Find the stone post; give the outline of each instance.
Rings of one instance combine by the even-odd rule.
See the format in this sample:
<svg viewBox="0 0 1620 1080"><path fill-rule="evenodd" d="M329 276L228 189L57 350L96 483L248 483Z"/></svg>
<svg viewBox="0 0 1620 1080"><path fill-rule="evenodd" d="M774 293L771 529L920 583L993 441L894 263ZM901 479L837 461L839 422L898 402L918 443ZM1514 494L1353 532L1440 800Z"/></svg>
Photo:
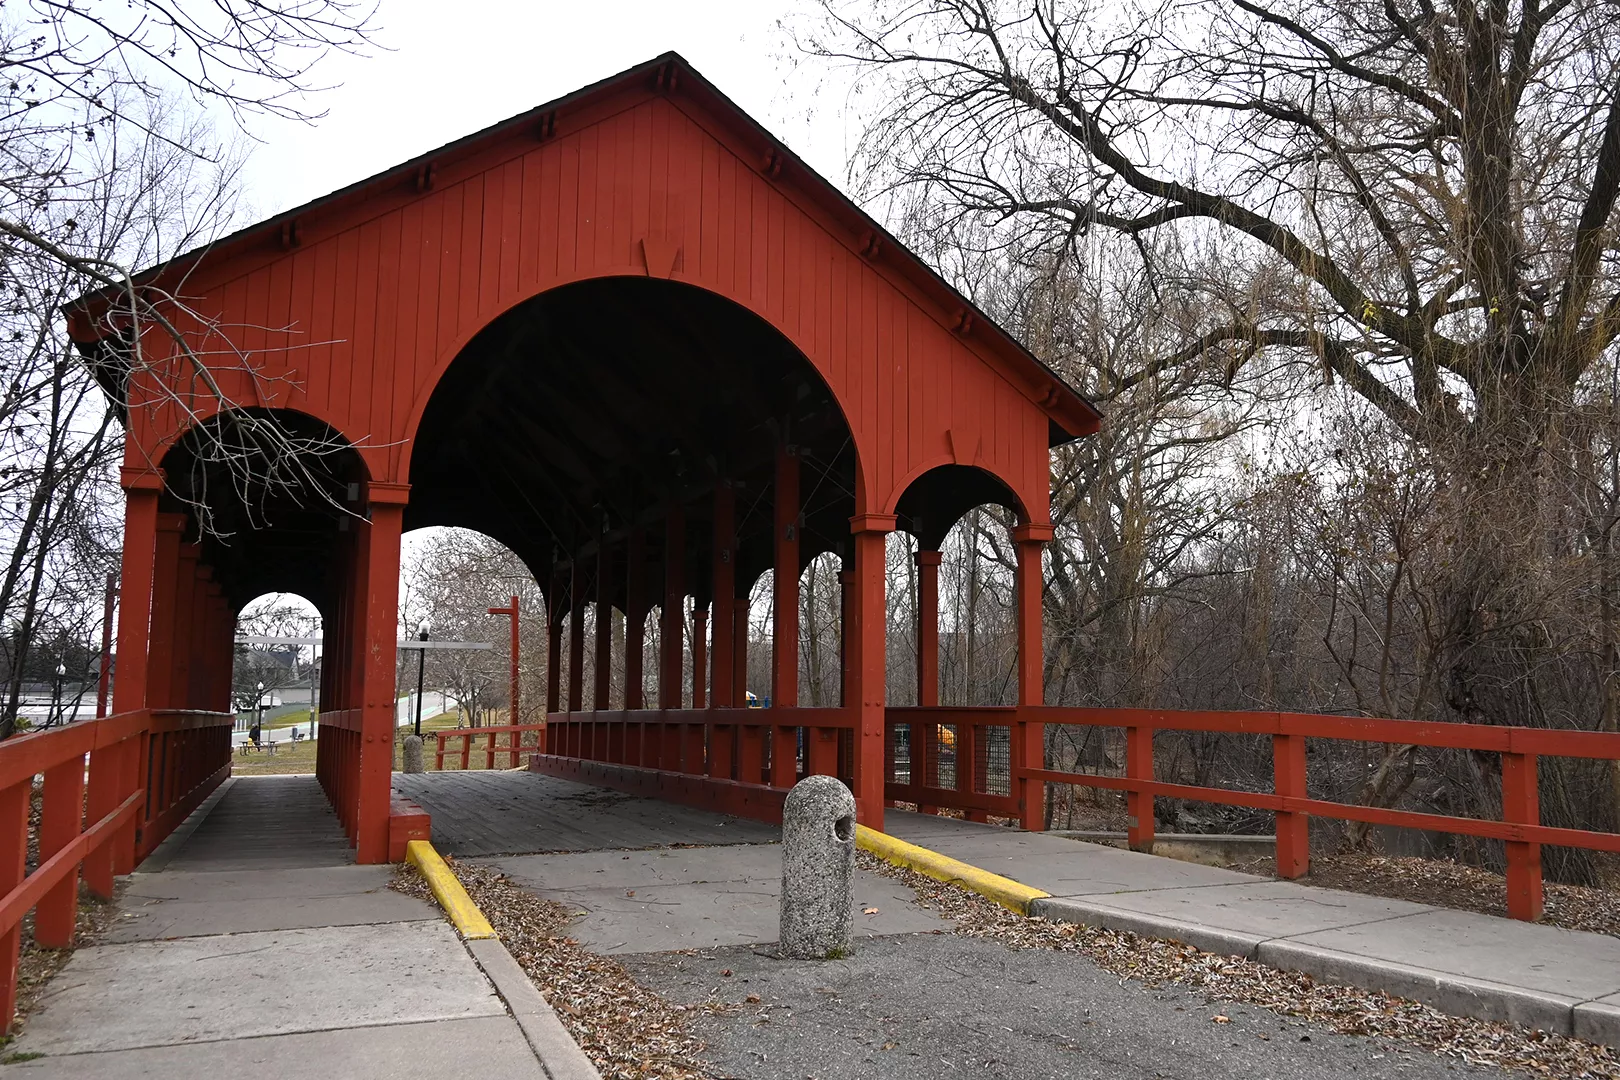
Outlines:
<svg viewBox="0 0 1620 1080"><path fill-rule="evenodd" d="M833 776L813 775L795 785L785 799L782 828L783 866L780 924L780 947L783 957L798 959L836 959L849 954L853 929L853 878L857 803L848 788Z"/></svg>
<svg viewBox="0 0 1620 1080"><path fill-rule="evenodd" d="M421 773L425 771L423 756L423 739L419 736L413 734L406 737L403 744L402 761L404 773Z"/></svg>

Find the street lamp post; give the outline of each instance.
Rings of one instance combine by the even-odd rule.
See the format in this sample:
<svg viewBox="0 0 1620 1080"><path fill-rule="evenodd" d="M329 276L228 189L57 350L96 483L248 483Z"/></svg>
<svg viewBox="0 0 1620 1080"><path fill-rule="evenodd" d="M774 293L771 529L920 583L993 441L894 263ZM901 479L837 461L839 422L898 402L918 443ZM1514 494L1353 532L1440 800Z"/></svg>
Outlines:
<svg viewBox="0 0 1620 1080"><path fill-rule="evenodd" d="M488 614L510 616L510 708L509 723L515 725L521 724L519 697L519 654L520 644L519 621L519 596L511 595L509 606L504 608L488 608Z"/></svg>
<svg viewBox="0 0 1620 1080"><path fill-rule="evenodd" d="M255 715L255 722L254 726L259 729L261 740L263 737L262 717L263 711L263 698L265 690L265 684L261 681L256 684Z"/></svg>
<svg viewBox="0 0 1620 1080"><path fill-rule="evenodd" d="M414 730L417 737L421 738L422 704L422 699L424 680L424 667L426 648L418 649L418 666L417 695ZM427 625L423 624L420 629L419 640L425 643L429 638L429 630Z"/></svg>
<svg viewBox="0 0 1620 1080"><path fill-rule="evenodd" d="M44 726L49 727L59 720L61 715L61 709L60 705L62 684L66 673L65 663L59 662L55 669L55 680L53 686L53 694L51 706Z"/></svg>

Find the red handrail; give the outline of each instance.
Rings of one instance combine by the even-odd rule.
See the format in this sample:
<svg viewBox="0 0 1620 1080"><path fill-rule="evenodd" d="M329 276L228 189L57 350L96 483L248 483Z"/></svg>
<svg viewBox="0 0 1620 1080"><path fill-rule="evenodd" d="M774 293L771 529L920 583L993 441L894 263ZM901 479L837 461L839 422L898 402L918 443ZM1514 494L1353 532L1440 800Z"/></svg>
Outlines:
<svg viewBox="0 0 1620 1080"><path fill-rule="evenodd" d="M536 750L540 747L543 736L537 738L535 745L527 748L521 745L522 733L529 732L541 733L547 729L544 724L449 729L431 732L436 740L435 769L443 771L447 739L458 738L462 740L460 752L460 769L465 770L469 769L472 738L486 734L488 739L485 749L486 760L485 769L491 770L495 769L495 759L498 753L508 755L511 768L520 765L520 756L524 749ZM495 736L499 733L514 733L505 747L497 747Z"/></svg>
<svg viewBox="0 0 1620 1080"><path fill-rule="evenodd" d="M111 897L114 874L129 871L153 849L230 773L230 730L235 718L227 713L140 710L0 741L0 835L11 838L0 848L0 1034L8 1032L15 1012L17 971L23 918L33 910L35 939L41 947L70 947L74 938L80 867L87 885L99 896ZM43 775L38 867L28 874L26 860L33 780Z"/></svg>

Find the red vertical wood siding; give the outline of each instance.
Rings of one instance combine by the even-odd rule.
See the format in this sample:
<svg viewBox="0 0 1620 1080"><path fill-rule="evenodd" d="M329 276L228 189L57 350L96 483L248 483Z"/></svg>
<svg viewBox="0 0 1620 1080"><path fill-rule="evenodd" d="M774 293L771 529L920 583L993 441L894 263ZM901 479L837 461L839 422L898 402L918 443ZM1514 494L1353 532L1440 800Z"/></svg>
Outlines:
<svg viewBox="0 0 1620 1080"><path fill-rule="evenodd" d="M359 444L375 480L404 482L409 474L410 437L439 376L473 335L510 306L563 284L592 277L670 273L670 266L646 267L642 239L663 239L677 251L672 277L728 297L777 327L816 367L843 407L859 453L863 512L890 513L909 479L929 468L954 461L981 466L1009 484L1035 522L1046 520L1048 416L998 369L984 349L947 326L954 313L932 310L876 259L861 256L859 243L762 174L763 163L743 158L680 100L651 97L542 143L513 136L462 167L451 165L428 191L369 202L303 228L302 244L286 252L266 242L255 261L238 258L220 267L233 278L214 281L206 261L186 284L195 311L234 326L267 380L257 403L300 409L319 417ZM182 412L171 406L135 410L131 459L156 458L177 435ZM256 400L244 373L222 363L219 379L237 401Z"/></svg>

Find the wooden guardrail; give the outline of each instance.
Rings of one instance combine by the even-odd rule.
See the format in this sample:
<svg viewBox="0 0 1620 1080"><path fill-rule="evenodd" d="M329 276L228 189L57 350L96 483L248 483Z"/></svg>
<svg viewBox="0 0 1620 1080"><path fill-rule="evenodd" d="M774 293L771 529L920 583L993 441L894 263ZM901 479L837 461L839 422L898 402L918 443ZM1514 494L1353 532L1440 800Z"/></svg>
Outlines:
<svg viewBox="0 0 1620 1080"><path fill-rule="evenodd" d="M98 896L111 897L114 875L131 871L230 773L232 715L228 713L140 710L0 741L0 898L0 1035L9 1031L15 1010L17 970L22 920L33 910L35 941L44 948L71 947L75 930L81 865L85 883ZM35 777L42 777L38 863L30 873L26 861Z"/></svg>
<svg viewBox="0 0 1620 1080"><path fill-rule="evenodd" d="M459 766L464 771L470 767L473 739L487 735L486 745L481 749L485 756L485 769L494 770L497 755L506 755L512 769L522 764L520 755L526 751L531 752L541 749L547 725L512 725L453 729L431 732L437 742L434 768L443 771L448 740L460 739ZM526 747L521 745L523 733L536 733L535 742ZM496 736L502 733L508 734L507 745L497 746Z"/></svg>

